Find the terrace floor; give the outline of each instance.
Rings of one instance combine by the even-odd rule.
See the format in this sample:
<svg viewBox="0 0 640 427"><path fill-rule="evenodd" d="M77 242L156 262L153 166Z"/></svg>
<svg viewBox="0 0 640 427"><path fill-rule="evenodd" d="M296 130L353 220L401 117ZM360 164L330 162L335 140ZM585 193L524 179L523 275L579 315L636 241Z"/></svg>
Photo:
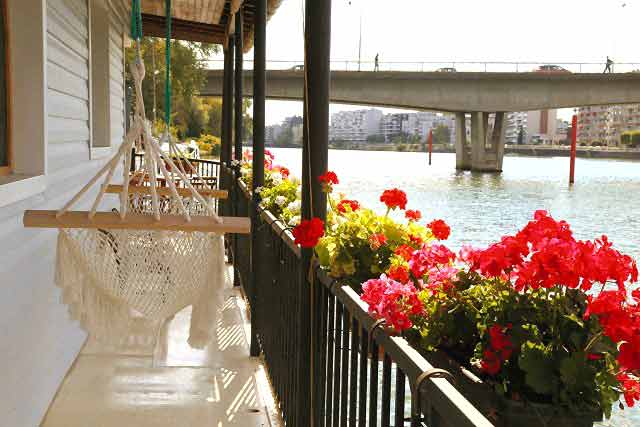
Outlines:
<svg viewBox="0 0 640 427"><path fill-rule="evenodd" d="M41 427L111 427L138 426L171 427L195 426L218 427L231 425L251 427L256 426L280 426L281 422L276 414L273 399L263 366L259 359L249 357L249 324L244 300L239 290L231 287L231 281L227 280L215 339L205 350L194 350L187 344L190 316L190 306L178 314L164 327L154 351L133 347L114 353L89 340L67 375L47 413Z"/></svg>

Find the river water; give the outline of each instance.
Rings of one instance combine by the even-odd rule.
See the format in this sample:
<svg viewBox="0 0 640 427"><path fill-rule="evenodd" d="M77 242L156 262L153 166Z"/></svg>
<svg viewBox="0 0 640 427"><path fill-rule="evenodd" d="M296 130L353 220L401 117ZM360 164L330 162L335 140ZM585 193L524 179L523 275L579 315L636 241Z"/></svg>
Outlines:
<svg viewBox="0 0 640 427"><path fill-rule="evenodd" d="M567 219L577 239L592 239L605 233L619 250L640 260L640 163L631 161L595 159L576 159L576 185L568 186L569 158L505 157L502 175L455 171L455 154L434 153L430 167L425 153L329 150L329 168L338 174L341 183L334 189L381 213L386 209L378 200L383 189L397 187L407 192L409 209L421 209L424 220L443 219L452 227L452 234L447 243L450 248L457 251L463 243L481 247L498 240L502 235L514 233L531 219L535 209L546 209L557 219ZM273 149L276 164L287 166L297 176L301 176L301 149ZM640 426L640 410L616 411L612 419L602 425L620 427Z"/></svg>

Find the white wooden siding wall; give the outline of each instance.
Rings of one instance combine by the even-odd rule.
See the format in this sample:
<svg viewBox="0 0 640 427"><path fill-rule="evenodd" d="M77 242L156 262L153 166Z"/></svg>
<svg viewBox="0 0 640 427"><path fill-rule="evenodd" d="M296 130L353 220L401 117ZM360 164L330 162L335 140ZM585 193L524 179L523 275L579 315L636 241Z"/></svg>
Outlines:
<svg viewBox="0 0 640 427"><path fill-rule="evenodd" d="M111 139L112 146L117 145L122 142L124 136L125 118L125 104L124 100L125 96L124 73L124 40L123 33L124 29L123 25L126 20L127 12L122 5L121 1L117 1L109 0L109 7L110 12L109 39L110 79L109 89L110 97Z"/></svg>
<svg viewBox="0 0 640 427"><path fill-rule="evenodd" d="M89 158L90 119L89 110L89 50L88 13L87 0L49 0L47 5L48 79L48 97L49 101L48 120L48 134L49 138L48 155L48 172L53 172L72 163L81 162Z"/></svg>
<svg viewBox="0 0 640 427"><path fill-rule="evenodd" d="M57 231L51 230L25 229L22 225L22 214L25 209L55 209L61 207L104 163L106 159L90 160L89 145L89 94L87 0L43 0L46 7L47 29L47 87L48 128L46 190L37 195L0 208L0 426L38 426L64 377L85 342L86 336L75 321L69 319L67 307L60 303L60 292L53 282ZM110 17L113 43L110 49L114 73L110 77L110 108L112 112L112 149L121 142L123 124L122 33L127 27L128 14L123 11L124 2L113 0ZM88 195L78 207L83 210L90 206L92 195ZM32 0L20 0L30 4Z"/></svg>

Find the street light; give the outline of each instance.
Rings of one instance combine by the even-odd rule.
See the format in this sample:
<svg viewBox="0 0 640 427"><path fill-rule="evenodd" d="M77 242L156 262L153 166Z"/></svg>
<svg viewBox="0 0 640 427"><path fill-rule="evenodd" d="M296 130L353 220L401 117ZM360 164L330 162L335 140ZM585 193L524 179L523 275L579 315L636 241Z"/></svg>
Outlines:
<svg viewBox="0 0 640 427"><path fill-rule="evenodd" d="M359 33L358 54L358 71L361 71L361 57L362 37L362 17L363 13L362 6L360 6L359 27ZM353 5L351 0L348 2L349 6Z"/></svg>

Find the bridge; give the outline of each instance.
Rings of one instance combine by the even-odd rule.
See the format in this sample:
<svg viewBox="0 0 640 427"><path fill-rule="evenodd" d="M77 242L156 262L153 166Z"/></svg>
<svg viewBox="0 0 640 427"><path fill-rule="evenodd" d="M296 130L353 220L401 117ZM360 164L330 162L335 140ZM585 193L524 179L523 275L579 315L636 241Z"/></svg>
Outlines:
<svg viewBox="0 0 640 427"><path fill-rule="evenodd" d="M504 150L505 112L527 111L595 105L640 103L640 73L620 73L612 74L590 73L492 72L418 72L388 71L374 72L334 71L331 75L331 102L336 103L450 112L456 113L456 148L458 168L485 171L501 171ZM271 99L286 100L301 100L303 95L304 75L303 71L285 70L267 71L266 97ZM223 73L219 70L207 70L207 83L200 93L204 96L222 96ZM251 97L253 88L251 71L244 71L244 96ZM471 145L466 142L465 114L471 114ZM489 130L489 114L495 115L493 128Z"/></svg>

